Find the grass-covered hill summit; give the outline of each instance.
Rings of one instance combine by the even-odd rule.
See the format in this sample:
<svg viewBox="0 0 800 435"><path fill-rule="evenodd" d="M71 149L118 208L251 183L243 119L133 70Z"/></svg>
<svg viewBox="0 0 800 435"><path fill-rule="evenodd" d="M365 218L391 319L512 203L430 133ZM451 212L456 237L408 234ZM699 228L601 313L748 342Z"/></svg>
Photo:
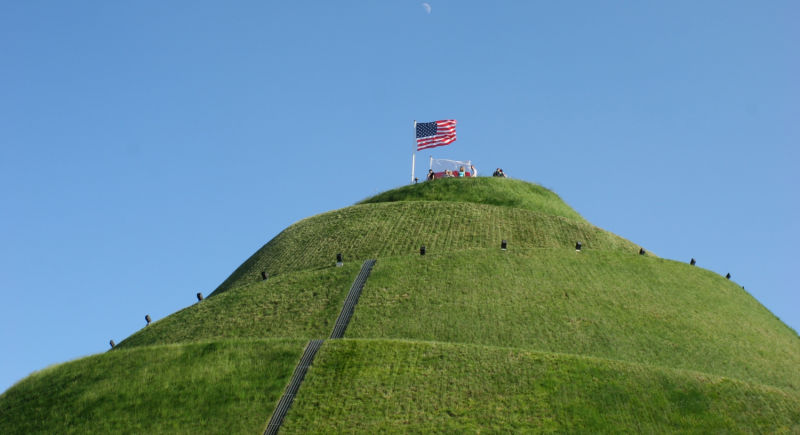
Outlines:
<svg viewBox="0 0 800 435"><path fill-rule="evenodd" d="M355 205L301 220L280 233L235 270L207 299L151 324L122 341L113 351L54 366L29 376L0 396L0 426L8 433L66 433L261 434L309 339L325 339L279 433L668 433L800 433L800 337L736 284L712 272L680 262L640 254L637 244L591 225L550 190L520 180L479 178L437 180L381 193ZM377 259L342 341L328 338L363 260ZM346 264L336 268L335 254L342 253ZM500 250L500 240L508 240L508 251Z"/></svg>
<svg viewBox="0 0 800 435"><path fill-rule="evenodd" d="M581 222L588 223L585 219L563 201L557 194L539 185L515 179L505 179L501 181L497 178L479 177L480 178L444 179L438 180L434 183L424 183L406 186L384 192L363 200L358 204L367 204L387 202L420 201L452 202L482 204L526 210L567 218Z"/></svg>

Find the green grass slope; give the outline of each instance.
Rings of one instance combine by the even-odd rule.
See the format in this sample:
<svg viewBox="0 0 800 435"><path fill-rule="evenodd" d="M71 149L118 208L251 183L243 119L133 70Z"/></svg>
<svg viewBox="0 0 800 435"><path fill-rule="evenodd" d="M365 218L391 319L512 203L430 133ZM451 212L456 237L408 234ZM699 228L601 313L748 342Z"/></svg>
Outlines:
<svg viewBox="0 0 800 435"><path fill-rule="evenodd" d="M360 202L359 204L408 201L465 202L522 209L567 218L588 223L585 219L563 201L557 194L539 185L520 180L485 177L476 178L455 178L441 179L402 187L377 194Z"/></svg>
<svg viewBox="0 0 800 435"><path fill-rule="evenodd" d="M592 356L703 372L800 391L800 338L739 286L712 272L674 261L608 252L585 252L517 249L504 252L497 249L489 251L468 251L421 257L399 257L378 261L365 287L345 337L405 339L490 345Z"/></svg>
<svg viewBox="0 0 800 435"><path fill-rule="evenodd" d="M520 209L459 202L394 202L358 205L325 213L299 221L279 234L246 261L215 290L214 294L259 281L262 269L272 275L334 266L336 253L343 253L345 260L351 262L361 262L366 259L405 255L418 255L419 246L424 246L432 253L469 249L497 247L504 238L514 246L520 247L574 250L575 241L582 240L585 250L612 250L636 254L640 247L627 240L589 224L573 220Z"/></svg>
<svg viewBox="0 0 800 435"><path fill-rule="evenodd" d="M120 343L119 348L139 346L226 340L242 340L272 338L287 338L320 339L329 337L346 295L360 268L359 264L349 263L344 266L315 271L306 271L282 275L247 286L239 287L186 308L143 328Z"/></svg>
<svg viewBox="0 0 800 435"><path fill-rule="evenodd" d="M0 426L4 435L138 434L249 435L263 433L267 422L299 359L306 341L281 340L277 341L214 343L193 345L153 347L113 351L54 366L33 374L12 387L0 397Z"/></svg>
<svg viewBox="0 0 800 435"><path fill-rule="evenodd" d="M619 434L641 433L724 434L800 433L800 396L795 393L692 372L653 368L649 366L565 355L547 354L509 349L434 343L363 340L328 341L320 351L282 428L282 435L343 433L354 434Z"/></svg>
<svg viewBox="0 0 800 435"><path fill-rule="evenodd" d="M383 193L353 206L307 218L287 228L247 260L208 298L137 331L111 352L66 363L35 373L0 395L0 429L9 434L147 433L152 434L258 434L264 429L308 339L328 337L347 293L364 259L378 258L343 340L326 341L280 433L800 433L800 337L734 283L708 271L685 264L637 254L640 246L589 224L552 192L532 184L509 179L438 180ZM334 267L335 254L344 253L345 267ZM502 239L509 240L509 251L498 249ZM583 252L575 253L575 240L583 242ZM261 282L260 271L268 271L270 279ZM428 256L418 255L421 244L427 247Z"/></svg>

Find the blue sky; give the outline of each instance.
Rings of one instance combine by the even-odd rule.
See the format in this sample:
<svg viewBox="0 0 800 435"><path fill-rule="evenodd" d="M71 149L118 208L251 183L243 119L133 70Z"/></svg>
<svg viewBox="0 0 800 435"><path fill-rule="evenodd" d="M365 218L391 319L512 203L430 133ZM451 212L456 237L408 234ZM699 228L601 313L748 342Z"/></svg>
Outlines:
<svg viewBox="0 0 800 435"><path fill-rule="evenodd" d="M458 141L419 156L472 161L485 174L500 166L511 176L551 187L592 223L634 241L662 257L682 261L695 257L699 266L731 277L790 326L800 331L799 189L800 185L800 2L719 2L515 2L431 1L429 14L418 0L331 2L0 2L0 379L0 392L36 369L104 350L144 326L146 313L156 320L195 302L195 292L208 294L251 254L288 225L307 216L350 205L367 196L409 182L414 120L458 119Z"/></svg>

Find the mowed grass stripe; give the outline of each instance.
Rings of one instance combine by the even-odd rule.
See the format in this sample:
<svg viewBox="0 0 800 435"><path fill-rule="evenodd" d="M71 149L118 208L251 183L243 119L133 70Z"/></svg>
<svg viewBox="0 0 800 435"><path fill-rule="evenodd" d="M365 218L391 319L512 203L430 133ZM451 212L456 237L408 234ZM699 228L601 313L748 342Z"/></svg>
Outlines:
<svg viewBox="0 0 800 435"><path fill-rule="evenodd" d="M115 350L50 367L31 375L0 395L0 426L4 435L68 434L129 434L133 433L175 435L195 434L250 435L264 432L266 422L291 375L306 342L290 339L269 341L214 343Z"/></svg>
<svg viewBox="0 0 800 435"><path fill-rule="evenodd" d="M400 339L492 345L598 357L698 371L800 391L800 337L736 284L712 272L677 262L615 252L517 249L506 251L495 248L418 256L387 258L377 262L348 328L348 338L379 339Z"/></svg>
<svg viewBox="0 0 800 435"><path fill-rule="evenodd" d="M436 343L371 340L329 341L323 346L283 427L281 434L316 434L339 433L362 434L456 434L469 433L492 434L523 433L796 433L800 426L800 396L796 393L688 371L673 370L609 360L498 348Z"/></svg>
<svg viewBox="0 0 800 435"><path fill-rule="evenodd" d="M636 254L640 248L631 242L591 225L568 219L525 210L469 203L397 202L359 205L333 211L302 220L286 229L249 258L216 290L216 294L260 280L260 271L265 270L272 276L296 271L332 267L335 262L335 254L341 252L348 261L363 261L370 258L375 258L416 254L418 247L424 245L432 252L444 252L468 249L496 247L504 237L512 246L532 248L572 249L576 240L582 241L585 250L613 250Z"/></svg>

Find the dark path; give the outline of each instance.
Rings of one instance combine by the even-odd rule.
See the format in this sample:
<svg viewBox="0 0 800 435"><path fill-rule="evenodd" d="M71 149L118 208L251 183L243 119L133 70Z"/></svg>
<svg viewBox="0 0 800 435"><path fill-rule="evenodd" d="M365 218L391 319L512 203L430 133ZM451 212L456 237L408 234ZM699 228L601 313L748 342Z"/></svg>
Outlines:
<svg viewBox="0 0 800 435"><path fill-rule="evenodd" d="M367 279L370 274L372 269L376 262L375 258L365 261L358 276L356 278L345 300L343 307L337 320L330 338L333 339L339 339L343 338L348 325Z"/></svg>
<svg viewBox="0 0 800 435"><path fill-rule="evenodd" d="M296 367L292 377L271 418L263 435L276 435L292 403L309 368L310 367L317 352L324 342L324 340L311 340L306 347L298 365Z"/></svg>

